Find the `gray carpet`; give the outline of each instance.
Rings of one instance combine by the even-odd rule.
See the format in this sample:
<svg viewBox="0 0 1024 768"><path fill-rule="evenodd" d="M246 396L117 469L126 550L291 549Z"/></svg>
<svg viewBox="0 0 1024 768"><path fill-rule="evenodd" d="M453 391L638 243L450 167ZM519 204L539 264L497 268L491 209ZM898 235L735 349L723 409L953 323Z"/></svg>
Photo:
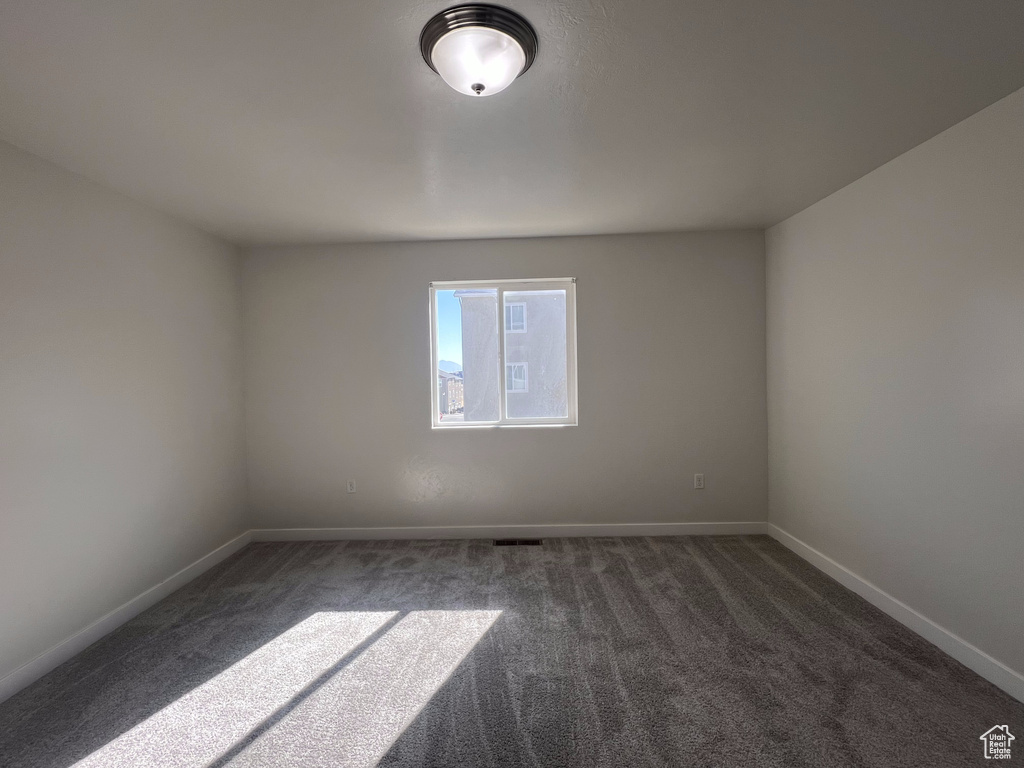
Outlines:
<svg viewBox="0 0 1024 768"><path fill-rule="evenodd" d="M364 766L958 766L986 764L978 736L995 724L1007 724L1024 745L1024 707L766 537L549 539L543 547L498 548L485 541L341 542L253 544L0 706L0 766L72 766Z"/></svg>

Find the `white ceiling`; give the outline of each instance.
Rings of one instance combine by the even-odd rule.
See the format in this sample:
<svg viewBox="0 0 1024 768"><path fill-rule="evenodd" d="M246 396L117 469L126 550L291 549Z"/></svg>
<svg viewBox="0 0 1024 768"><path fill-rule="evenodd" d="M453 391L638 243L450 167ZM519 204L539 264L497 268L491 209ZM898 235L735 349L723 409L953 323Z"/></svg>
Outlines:
<svg viewBox="0 0 1024 768"><path fill-rule="evenodd" d="M480 100L456 94L423 64L418 48L419 29L432 14L456 2L408 0L0 0L0 137L238 243L521 236L760 226L777 222L1024 85L1024 0L508 0L537 27L541 51L532 69L504 93Z"/></svg>

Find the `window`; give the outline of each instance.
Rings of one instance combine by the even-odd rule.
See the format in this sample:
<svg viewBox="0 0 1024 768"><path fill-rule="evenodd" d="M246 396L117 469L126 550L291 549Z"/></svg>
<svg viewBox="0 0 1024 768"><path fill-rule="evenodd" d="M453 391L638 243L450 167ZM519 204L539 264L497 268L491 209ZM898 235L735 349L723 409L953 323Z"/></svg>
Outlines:
<svg viewBox="0 0 1024 768"><path fill-rule="evenodd" d="M526 303L523 302L505 303L505 329L506 333L524 333L527 331L526 322Z"/></svg>
<svg viewBox="0 0 1024 768"><path fill-rule="evenodd" d="M528 363L511 363L506 365L506 393L528 393Z"/></svg>
<svg viewBox="0 0 1024 768"><path fill-rule="evenodd" d="M431 376L432 425L437 428L549 425L573 425L577 423L576 374L575 279L439 282L430 284Z"/></svg>

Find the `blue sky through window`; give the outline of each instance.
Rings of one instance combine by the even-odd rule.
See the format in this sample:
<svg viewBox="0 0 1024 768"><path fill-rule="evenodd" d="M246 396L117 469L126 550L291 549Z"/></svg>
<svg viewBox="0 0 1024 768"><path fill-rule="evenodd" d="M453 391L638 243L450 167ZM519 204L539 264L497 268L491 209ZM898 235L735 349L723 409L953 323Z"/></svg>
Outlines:
<svg viewBox="0 0 1024 768"><path fill-rule="evenodd" d="M462 320L460 302L454 295L455 290L437 290L436 294L438 326L438 361L449 361L457 363L461 366L463 361L462 352Z"/></svg>

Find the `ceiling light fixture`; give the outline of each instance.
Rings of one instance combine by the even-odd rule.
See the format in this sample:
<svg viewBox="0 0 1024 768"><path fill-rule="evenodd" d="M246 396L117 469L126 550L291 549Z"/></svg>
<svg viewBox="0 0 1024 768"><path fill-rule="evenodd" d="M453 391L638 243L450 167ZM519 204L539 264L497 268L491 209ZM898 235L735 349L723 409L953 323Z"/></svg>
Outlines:
<svg viewBox="0 0 1024 768"><path fill-rule="evenodd" d="M458 92L473 96L489 96L502 91L531 66L537 54L538 40L533 27L519 14L501 7L482 4L468 4L450 8L437 14L427 22L420 36L420 47L424 60L450 86Z"/></svg>

